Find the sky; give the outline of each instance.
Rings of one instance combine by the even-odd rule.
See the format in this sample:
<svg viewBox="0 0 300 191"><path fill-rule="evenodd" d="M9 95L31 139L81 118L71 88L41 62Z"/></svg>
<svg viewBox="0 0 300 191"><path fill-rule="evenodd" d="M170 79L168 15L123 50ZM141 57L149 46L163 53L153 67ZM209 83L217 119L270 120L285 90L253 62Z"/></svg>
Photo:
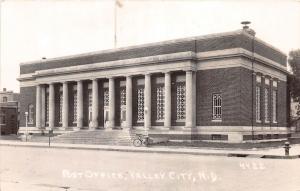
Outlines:
<svg viewBox="0 0 300 191"><path fill-rule="evenodd" d="M266 42L271 44L287 54L291 50L300 49L300 0L273 1L269 0L254 0L250 1L242 0L187 0L183 1L175 0L119 0L122 4L116 8L116 21L117 47L121 47L173 39L237 30L242 28L240 21L248 20L252 22L250 27L256 31L256 36ZM50 58L114 48L115 14L115 0L109 0L16 0L2 0L0 12L1 25L0 36L0 55L1 59L0 70L0 89L5 88L19 93L19 83L16 79L19 75L19 63L38 60L43 57Z"/></svg>

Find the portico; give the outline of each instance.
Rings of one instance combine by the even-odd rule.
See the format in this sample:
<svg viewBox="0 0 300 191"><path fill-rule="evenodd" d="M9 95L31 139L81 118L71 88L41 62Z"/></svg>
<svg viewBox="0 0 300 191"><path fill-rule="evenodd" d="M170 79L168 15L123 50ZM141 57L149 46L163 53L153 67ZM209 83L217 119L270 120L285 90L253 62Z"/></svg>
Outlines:
<svg viewBox="0 0 300 191"><path fill-rule="evenodd" d="M156 118L150 110L160 110L160 126L165 128L172 129L171 120L172 116L171 105L172 96L171 85L171 78L179 75L175 73L180 72L180 77L184 77L183 84L183 90L182 99L187 100L181 110L182 115L179 121L183 123L182 127L190 128L195 127L195 120L194 115L186 117L184 113L188 112L192 113L195 105L195 99L193 87L195 80L194 75L196 74L191 69L184 71L172 71L156 73L148 73L140 75L114 76L108 78L96 78L72 81L54 82L36 85L36 98L37 102L36 107L36 123L38 128L48 127L52 129L71 129L76 130L80 129L127 128L134 128L133 119L133 84L133 80L144 78L142 86L143 91L140 95L144 102L140 105L138 109L144 109L142 116L142 120L137 120L138 126L141 127L140 124L146 129L152 129L152 118ZM151 93L153 88L157 88L151 82L158 78L163 79L163 82L159 88L163 90L157 94L163 97L162 101L152 109L152 105ZM105 114L105 106L99 108L99 101L108 102L108 118ZM84 103L90 103L89 115L84 115ZM87 92L92 95L85 96L84 91L87 87L92 87ZM99 123L99 113L104 114L102 123ZM108 88L102 88L99 92L99 86L108 84ZM76 93L76 99L74 99L74 94L70 95L69 89ZM108 90L108 99L104 95L104 89ZM124 89L120 89L120 82L125 85ZM69 118L77 119L75 123L74 119L70 125ZM119 87L116 89L116 80L119 80ZM49 92L49 95L41 94L42 91ZM58 123L56 118L62 118L62 121ZM42 100L47 100L42 103L49 105L41 106ZM46 118L42 119L42 113L45 113ZM120 94L125 88L125 94ZM82 124L88 119L88 124ZM77 110L70 113L72 108ZM121 107L125 108L123 114ZM155 74L160 74L159 78ZM68 106L73 104L73 108ZM120 120L117 124L115 120ZM54 91L59 89L63 91ZM116 102L116 93L118 97ZM58 101L60 104L54 104ZM138 112L134 114L138 116ZM116 109L117 106L121 109ZM122 124L121 120L125 121ZM106 120L108 125L105 125Z"/></svg>

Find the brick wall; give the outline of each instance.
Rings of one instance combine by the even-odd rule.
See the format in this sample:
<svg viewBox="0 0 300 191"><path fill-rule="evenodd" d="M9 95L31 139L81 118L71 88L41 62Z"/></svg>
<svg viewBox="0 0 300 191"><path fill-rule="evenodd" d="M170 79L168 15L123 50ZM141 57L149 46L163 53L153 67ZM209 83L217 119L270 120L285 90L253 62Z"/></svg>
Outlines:
<svg viewBox="0 0 300 191"><path fill-rule="evenodd" d="M20 122L20 126L25 126L25 114L26 110L28 113L28 106L31 104L33 104L34 108L36 107L36 87L34 86L32 87L21 87L20 90ZM35 127L35 120L34 118L33 124L28 124L29 127Z"/></svg>
<svg viewBox="0 0 300 191"><path fill-rule="evenodd" d="M287 83L283 81L280 81L278 84L278 126L282 127L286 127L288 124L289 112L287 102L287 96L288 98L287 91Z"/></svg>
<svg viewBox="0 0 300 191"><path fill-rule="evenodd" d="M18 115L17 108L1 107L0 110L1 113L4 113L5 121L5 125L2 125L1 123L1 135L14 134L18 133L17 132L18 126Z"/></svg>
<svg viewBox="0 0 300 191"><path fill-rule="evenodd" d="M210 126L237 125L241 125L240 100L240 74L241 68L228 68L226 69L216 69L200 71L197 71L196 76L197 83L196 102L197 106L196 119L196 124L199 126ZM219 93L222 95L222 122L212 122L212 94Z"/></svg>
<svg viewBox="0 0 300 191"><path fill-rule="evenodd" d="M259 126L278 126L283 127L287 126L287 115L288 113L286 100L287 98L287 83L279 80L277 89L278 95L278 123L273 123L272 116L270 119L270 123L265 124L264 119L264 78L262 78L261 87L261 109L262 123L256 123L255 114L255 93L256 81L252 74L251 70L240 67L233 68L202 70L196 72L196 105L197 109L196 116L196 126L251 126L252 100L252 90L251 86L253 80L253 115L254 125ZM35 99L36 87L21 87L20 91L21 95L20 120L20 125L25 127L25 119L24 114L28 109L28 105L33 104L35 109ZM176 88L178 84L183 82L176 82L176 76L181 75L185 75L185 72L174 72L171 78L171 92L172 90L171 105L172 117L171 121L173 126L184 126L185 122L176 122ZM212 93L222 93L222 122L212 122ZM165 76L162 74L152 76L152 126L162 126L163 122L156 122L157 114L156 103L157 105L156 88L162 85L155 82L156 78ZM139 86L144 87L144 85L137 85L137 79L144 79L144 76L133 77L133 126L143 126L143 123L137 123L137 90ZM77 83L72 81L69 85L69 126L76 126L76 123L73 123L74 111L74 97L73 86ZM103 126L104 120L103 106L104 90L103 83L108 80L99 80L99 119L98 117L99 126ZM116 119L115 117L116 126L120 126L120 80L125 80L125 78L120 79L118 78L115 83L116 90ZM88 85L92 81L84 81L84 126L88 126ZM58 123L59 113L59 88L61 84L55 84L56 112L56 126L62 125ZM270 87L269 102L270 117L272 113L272 91L273 87ZM35 126L35 118L34 124L28 126ZM269 84L272 85L272 79Z"/></svg>

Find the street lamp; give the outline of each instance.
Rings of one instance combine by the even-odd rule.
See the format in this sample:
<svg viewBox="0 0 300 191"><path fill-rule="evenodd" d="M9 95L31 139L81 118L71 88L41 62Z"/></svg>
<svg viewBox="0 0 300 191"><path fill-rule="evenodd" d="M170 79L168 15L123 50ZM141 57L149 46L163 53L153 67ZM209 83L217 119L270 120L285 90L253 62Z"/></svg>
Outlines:
<svg viewBox="0 0 300 191"><path fill-rule="evenodd" d="M28 112L25 112L25 128L26 126L25 131L26 131L25 134L26 138L26 142L27 142L28 130Z"/></svg>

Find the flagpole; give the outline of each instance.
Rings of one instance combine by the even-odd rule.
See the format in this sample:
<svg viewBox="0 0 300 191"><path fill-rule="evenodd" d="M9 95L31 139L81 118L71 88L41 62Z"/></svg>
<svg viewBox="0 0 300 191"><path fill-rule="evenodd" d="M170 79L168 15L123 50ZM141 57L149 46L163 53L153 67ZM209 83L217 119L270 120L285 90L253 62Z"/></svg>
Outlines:
<svg viewBox="0 0 300 191"><path fill-rule="evenodd" d="M114 48L118 47L117 46L117 3L115 0L114 7Z"/></svg>

